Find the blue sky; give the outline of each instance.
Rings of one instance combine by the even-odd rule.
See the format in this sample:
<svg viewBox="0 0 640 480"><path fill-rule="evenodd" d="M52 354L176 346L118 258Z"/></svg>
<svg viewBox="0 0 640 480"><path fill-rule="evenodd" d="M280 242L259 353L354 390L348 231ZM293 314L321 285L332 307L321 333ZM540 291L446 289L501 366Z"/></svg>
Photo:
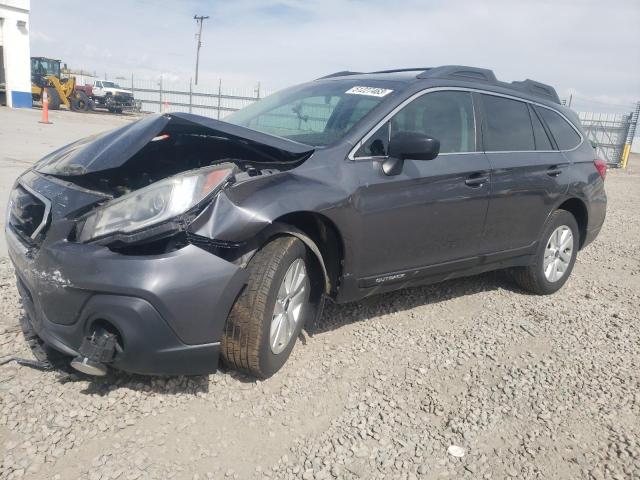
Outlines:
<svg viewBox="0 0 640 480"><path fill-rule="evenodd" d="M627 110L640 96L640 2L636 0L542 0L527 2L512 0L473 1L361 0L286 0L271 2L260 0L213 1L195 0L107 0L100 2L66 0L62 9L59 3L46 0L31 0L31 54L62 58L71 68L84 69L112 77L134 73L139 77L156 78L162 73L167 79L188 80L193 74L195 59L195 14L211 16L205 23L200 72L201 83L216 85L219 77L228 84L251 86L258 82L272 90L341 70L367 71L397 67L461 64L493 68L499 79L507 81L530 78L554 85L563 98L574 93L574 108L585 110Z"/></svg>

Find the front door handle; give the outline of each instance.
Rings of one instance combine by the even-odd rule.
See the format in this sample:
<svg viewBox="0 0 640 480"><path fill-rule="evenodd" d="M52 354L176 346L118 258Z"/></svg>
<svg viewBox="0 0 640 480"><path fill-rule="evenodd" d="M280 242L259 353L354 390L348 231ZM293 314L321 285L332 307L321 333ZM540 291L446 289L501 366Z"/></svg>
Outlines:
<svg viewBox="0 0 640 480"><path fill-rule="evenodd" d="M480 187L489 181L489 180L488 176L481 174L477 173L470 176L466 179L465 178L465 183L467 186L474 187Z"/></svg>

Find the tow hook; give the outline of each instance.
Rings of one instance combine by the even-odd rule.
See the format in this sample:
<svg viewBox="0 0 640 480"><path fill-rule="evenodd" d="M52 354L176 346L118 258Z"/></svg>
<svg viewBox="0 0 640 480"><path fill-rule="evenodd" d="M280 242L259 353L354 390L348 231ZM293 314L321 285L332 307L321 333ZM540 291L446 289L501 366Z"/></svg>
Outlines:
<svg viewBox="0 0 640 480"><path fill-rule="evenodd" d="M102 376L106 375L108 368L107 364L113 361L116 353L121 353L122 349L118 342L118 336L102 327L97 327L90 336L85 337L79 349L79 355L71 361L71 366L75 369L85 374L97 376Z"/></svg>

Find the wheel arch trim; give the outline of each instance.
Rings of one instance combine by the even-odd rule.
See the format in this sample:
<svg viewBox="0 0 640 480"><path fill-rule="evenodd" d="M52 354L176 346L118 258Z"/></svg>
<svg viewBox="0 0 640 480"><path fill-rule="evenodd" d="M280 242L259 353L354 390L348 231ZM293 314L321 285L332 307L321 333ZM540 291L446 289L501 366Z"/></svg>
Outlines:
<svg viewBox="0 0 640 480"><path fill-rule="evenodd" d="M277 237L283 235L289 235L297 238L304 243L307 248L311 251L318 262L322 272L323 280L323 294L329 295L331 288L331 281L326 267L325 260L319 248L310 236L299 229L286 223L276 221L263 230L259 235L259 247L254 249L243 258L243 264L246 265L257 252L261 248L267 243Z"/></svg>
<svg viewBox="0 0 640 480"><path fill-rule="evenodd" d="M553 212L562 209L567 211L573 215L578 225L580 237L579 240L579 246L578 250L582 249L585 241L588 226L590 211L589 213L588 202L579 196L573 195L571 196L564 196L558 200L550 210L547 215L540 231L541 234L548 222ZM581 225L581 219L576 217L575 213L571 210L562 207L568 203L574 203L578 201L584 211L585 216L583 225Z"/></svg>

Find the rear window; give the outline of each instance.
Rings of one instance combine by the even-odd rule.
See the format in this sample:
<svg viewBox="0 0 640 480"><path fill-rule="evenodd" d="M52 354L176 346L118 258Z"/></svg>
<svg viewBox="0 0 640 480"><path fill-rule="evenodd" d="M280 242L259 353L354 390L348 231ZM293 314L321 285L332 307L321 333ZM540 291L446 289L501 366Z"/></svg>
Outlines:
<svg viewBox="0 0 640 480"><path fill-rule="evenodd" d="M581 138L574 128L565 120L560 115L553 111L546 108L535 107L549 128L560 150L569 150L574 148L579 145Z"/></svg>
<svg viewBox="0 0 640 480"><path fill-rule="evenodd" d="M485 151L535 151L535 145L531 121L527 104L520 101L489 95L482 95L486 119L485 123L486 127L484 138Z"/></svg>

